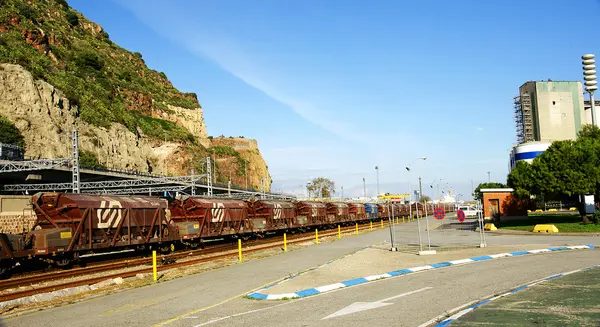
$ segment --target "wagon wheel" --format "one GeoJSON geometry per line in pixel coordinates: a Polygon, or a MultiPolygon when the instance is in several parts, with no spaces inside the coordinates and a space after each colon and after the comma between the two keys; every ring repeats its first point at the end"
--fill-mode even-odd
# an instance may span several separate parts
{"type": "Polygon", "coordinates": [[[55,265],[60,268],[66,269],[70,268],[73,262],[73,261],[71,257],[66,255],[63,255],[54,260],[55,265]]]}
{"type": "Polygon", "coordinates": [[[12,263],[10,264],[5,263],[0,265],[0,279],[7,279],[11,277],[12,273],[12,263]]]}

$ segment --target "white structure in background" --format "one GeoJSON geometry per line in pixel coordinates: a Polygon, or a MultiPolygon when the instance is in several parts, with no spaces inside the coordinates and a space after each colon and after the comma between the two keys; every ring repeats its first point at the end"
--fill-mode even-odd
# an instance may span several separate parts
{"type": "Polygon", "coordinates": [[[533,159],[542,154],[552,144],[549,142],[527,142],[515,146],[514,145],[510,154],[510,160],[509,171],[516,167],[516,162],[520,161],[524,161],[530,163],[534,160],[533,159]]]}

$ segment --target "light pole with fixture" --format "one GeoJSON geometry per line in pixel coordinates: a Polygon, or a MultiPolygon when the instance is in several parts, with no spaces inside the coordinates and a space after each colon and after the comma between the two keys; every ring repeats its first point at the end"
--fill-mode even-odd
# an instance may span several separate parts
{"type": "MultiPolygon", "coordinates": [[[[409,216],[412,220],[412,203],[411,205],[412,199],[412,194],[410,182],[411,182],[411,167],[416,161],[421,160],[426,160],[426,157],[421,157],[414,160],[406,167],[405,167],[408,172],[409,176],[408,184],[409,202],[409,216]]],[[[421,220],[417,219],[418,224],[418,228],[419,242],[420,251],[422,251],[422,242],[420,225],[420,221],[421,220]]]]}
{"type": "Polygon", "coordinates": [[[598,89],[597,85],[597,81],[595,59],[595,54],[584,54],[582,57],[583,71],[584,77],[585,83],[584,81],[585,88],[588,92],[590,96],[590,106],[592,122],[592,125],[596,126],[595,102],[594,97],[594,91],[598,89]]]}
{"type": "Polygon", "coordinates": [[[363,192],[364,190],[363,194],[363,196],[366,200],[366,182],[364,177],[363,179],[363,192]]]}
{"type": "Polygon", "coordinates": [[[377,180],[377,196],[381,195],[380,194],[379,183],[379,170],[378,166],[375,166],[376,173],[377,177],[376,176],[377,180]]]}

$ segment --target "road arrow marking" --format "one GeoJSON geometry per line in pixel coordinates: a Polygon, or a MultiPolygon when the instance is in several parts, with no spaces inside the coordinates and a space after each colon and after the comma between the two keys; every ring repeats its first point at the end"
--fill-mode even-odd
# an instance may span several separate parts
{"type": "Polygon", "coordinates": [[[373,302],[356,302],[330,315],[326,317],[322,318],[322,320],[341,316],[362,311],[373,309],[390,305],[394,303],[384,303],[387,301],[410,295],[416,293],[427,290],[433,287],[427,287],[413,291],[404,293],[394,296],[377,301],[373,302]]]}

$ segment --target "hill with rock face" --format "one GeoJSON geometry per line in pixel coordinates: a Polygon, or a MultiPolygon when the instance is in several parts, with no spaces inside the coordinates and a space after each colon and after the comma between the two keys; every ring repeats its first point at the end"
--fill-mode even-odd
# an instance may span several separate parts
{"type": "Polygon", "coordinates": [[[271,180],[266,164],[259,151],[256,141],[243,138],[212,138],[207,135],[202,109],[195,93],[184,93],[177,90],[163,73],[147,68],[140,53],[132,53],[113,43],[102,27],[90,21],[73,9],[63,0],[0,0],[0,118],[14,124],[23,137],[27,156],[38,158],[58,158],[70,156],[71,130],[78,129],[80,137],[80,150],[89,161],[102,166],[171,175],[187,175],[193,167],[198,174],[205,171],[205,157],[210,156],[216,161],[217,181],[223,183],[230,180],[235,185],[257,189],[264,178],[269,189],[271,180]]]}

